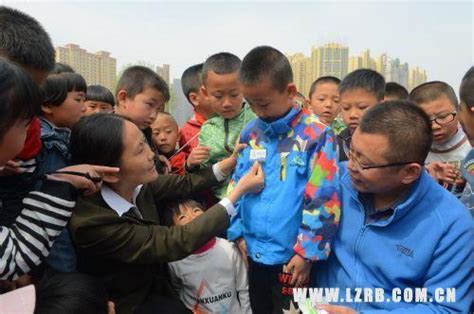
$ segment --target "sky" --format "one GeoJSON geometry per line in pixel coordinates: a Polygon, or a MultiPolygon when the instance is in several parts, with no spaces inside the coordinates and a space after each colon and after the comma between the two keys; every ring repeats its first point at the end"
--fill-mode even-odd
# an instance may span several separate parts
{"type": "Polygon", "coordinates": [[[350,47],[349,55],[359,54],[363,49],[370,48],[372,56],[385,52],[392,57],[397,57],[411,66],[420,66],[427,71],[429,80],[444,80],[458,90],[461,78],[470,66],[474,65],[474,23],[474,1],[455,2],[427,1],[264,1],[158,1],[152,2],[98,1],[52,2],[26,1],[19,2],[0,0],[0,4],[17,8],[35,17],[49,33],[55,46],[75,43],[91,52],[102,50],[110,51],[118,63],[118,69],[127,64],[143,61],[156,65],[171,64],[171,78],[178,78],[188,66],[202,62],[211,54],[227,50],[242,58],[251,49],[259,45],[270,45],[286,53],[302,52],[309,57],[311,48],[331,41],[338,41],[350,47]]]}

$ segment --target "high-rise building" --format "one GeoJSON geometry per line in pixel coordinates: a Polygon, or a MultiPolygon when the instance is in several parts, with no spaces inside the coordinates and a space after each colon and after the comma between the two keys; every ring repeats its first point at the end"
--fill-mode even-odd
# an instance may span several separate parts
{"type": "Polygon", "coordinates": [[[341,79],[347,75],[348,71],[349,48],[340,44],[336,43],[329,43],[318,48],[318,55],[317,61],[319,64],[319,76],[325,76],[329,75],[337,77],[341,79]]]}
{"type": "Polygon", "coordinates": [[[165,80],[168,85],[170,84],[170,65],[168,64],[163,64],[163,66],[162,67],[158,66],[156,67],[156,71],[159,76],[165,80]]]}
{"type": "Polygon", "coordinates": [[[349,58],[348,67],[348,73],[353,72],[353,71],[358,69],[363,68],[363,61],[362,57],[356,56],[352,56],[349,58]]]}
{"type": "Polygon", "coordinates": [[[312,76],[311,65],[310,59],[306,57],[302,53],[298,53],[293,55],[287,56],[291,65],[293,73],[293,80],[299,92],[303,93],[305,96],[309,91],[309,89],[312,82],[311,80],[312,76]]]}
{"type": "Polygon", "coordinates": [[[96,53],[91,53],[82,48],[78,45],[74,44],[68,44],[63,47],[56,47],[56,61],[70,65],[75,71],[84,77],[88,85],[93,85],[95,84],[102,85],[108,88],[113,92],[115,88],[116,72],[116,59],[111,57],[109,52],[104,51],[100,51],[96,53]]]}
{"type": "Polygon", "coordinates": [[[419,85],[426,82],[427,80],[427,76],[426,71],[418,67],[416,67],[409,70],[408,84],[408,88],[410,91],[419,85]]]}

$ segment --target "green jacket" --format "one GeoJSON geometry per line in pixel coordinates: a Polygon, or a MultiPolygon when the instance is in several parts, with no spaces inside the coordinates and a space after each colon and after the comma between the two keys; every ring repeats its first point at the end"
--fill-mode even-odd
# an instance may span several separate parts
{"type": "MultiPolygon", "coordinates": [[[[256,115],[245,102],[243,108],[239,115],[232,119],[225,119],[219,116],[216,116],[207,120],[203,125],[199,137],[199,145],[209,147],[210,149],[210,158],[200,166],[207,167],[228,157],[232,154],[236,142],[240,135],[240,133],[247,123],[255,119],[256,115]]],[[[228,179],[214,188],[214,193],[217,198],[221,199],[225,197],[228,184],[228,179]]]]}
{"type": "Polygon", "coordinates": [[[191,198],[193,193],[210,188],[217,183],[211,167],[184,176],[172,175],[160,175],[156,181],[143,187],[136,200],[136,204],[144,219],[138,219],[125,214],[121,217],[105,203],[100,193],[77,201],[69,226],[72,238],[78,253],[78,267],[80,271],[102,278],[106,286],[110,299],[116,303],[117,313],[134,313],[150,294],[169,295],[171,290],[166,271],[166,263],[184,258],[203,245],[213,237],[225,231],[229,224],[228,214],[223,206],[216,204],[189,224],[182,227],[170,227],[160,226],[159,210],[163,201],[181,198],[191,198]]]}

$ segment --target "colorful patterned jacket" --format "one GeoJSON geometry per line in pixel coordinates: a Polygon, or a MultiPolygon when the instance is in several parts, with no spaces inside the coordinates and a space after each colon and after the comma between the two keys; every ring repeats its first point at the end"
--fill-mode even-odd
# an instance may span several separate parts
{"type": "Polygon", "coordinates": [[[320,123],[315,115],[296,104],[287,115],[271,123],[257,119],[248,124],[241,134],[241,142],[249,144],[240,154],[235,172],[229,186],[229,192],[255,161],[252,157],[259,156],[265,175],[265,187],[260,194],[250,194],[243,196],[237,206],[238,212],[234,218],[228,231],[228,239],[234,240],[243,236],[247,243],[248,255],[254,261],[269,265],[286,264],[295,253],[312,261],[327,259],[332,241],[336,235],[340,216],[339,180],[336,153],[336,143],[334,134],[329,128],[320,123]]]}

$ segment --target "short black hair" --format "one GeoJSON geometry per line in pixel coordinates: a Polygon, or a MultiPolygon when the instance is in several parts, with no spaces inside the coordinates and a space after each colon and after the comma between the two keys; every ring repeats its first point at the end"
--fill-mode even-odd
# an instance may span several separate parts
{"type": "Polygon", "coordinates": [[[34,69],[48,72],[53,69],[55,62],[55,51],[50,38],[48,34],[38,22],[30,16],[17,10],[4,6],[0,6],[0,55],[22,66],[30,67],[34,69]]]}
{"type": "Polygon", "coordinates": [[[114,114],[100,113],[84,117],[72,128],[70,143],[71,155],[71,164],[90,164],[114,167],[119,167],[121,157],[124,150],[124,126],[126,121],[130,121],[130,119],[114,114]]]}
{"type": "Polygon", "coordinates": [[[63,75],[54,74],[48,76],[41,86],[40,90],[42,94],[42,104],[46,105],[55,106],[55,107],[59,106],[66,100],[68,92],[67,83],[63,75]]]}
{"type": "Polygon", "coordinates": [[[111,91],[105,87],[100,85],[91,85],[87,87],[86,100],[87,101],[97,101],[109,104],[114,107],[115,103],[114,97],[111,91]]]}
{"type": "Polygon", "coordinates": [[[30,76],[21,68],[5,59],[0,58],[0,142],[8,131],[18,120],[30,120],[39,113],[41,102],[41,95],[37,86],[30,76]]]}
{"type": "Polygon", "coordinates": [[[43,277],[36,286],[36,301],[34,314],[54,314],[65,313],[78,314],[83,313],[106,314],[108,311],[108,296],[103,282],[98,278],[89,275],[78,273],[56,273],[50,274],[43,277]]]}
{"type": "Polygon", "coordinates": [[[155,72],[148,67],[140,66],[131,66],[125,70],[118,81],[115,94],[117,95],[120,90],[126,90],[128,98],[133,99],[137,95],[143,92],[147,88],[152,88],[158,91],[163,95],[165,102],[168,102],[170,99],[170,93],[169,88],[166,82],[155,72]]]}
{"type": "Polygon", "coordinates": [[[382,135],[387,137],[390,149],[385,156],[388,162],[408,162],[406,161],[418,162],[423,165],[431,147],[432,141],[432,132],[431,123],[428,117],[424,111],[407,100],[386,101],[384,105],[371,107],[364,115],[358,128],[361,133],[374,134],[382,135]]]}
{"type": "Polygon", "coordinates": [[[392,100],[406,100],[409,98],[409,94],[406,88],[400,84],[399,84],[395,82],[387,82],[385,85],[385,97],[390,97],[395,98],[392,100]]]}
{"type": "Polygon", "coordinates": [[[371,69],[358,69],[348,74],[339,85],[339,93],[342,95],[344,92],[358,89],[362,89],[370,93],[374,94],[378,101],[382,101],[384,99],[385,87],[385,80],[383,76],[379,73],[371,69]]]}
{"type": "Polygon", "coordinates": [[[440,81],[430,81],[417,86],[411,91],[409,95],[409,99],[417,105],[421,105],[424,103],[436,100],[443,96],[446,96],[455,108],[459,107],[457,97],[454,90],[451,86],[444,82],[440,81]]]}
{"type": "Polygon", "coordinates": [[[470,108],[474,107],[474,66],[472,66],[463,77],[460,88],[460,96],[461,102],[462,102],[469,108],[470,108]]]}
{"type": "Polygon", "coordinates": [[[57,62],[59,63],[55,63],[54,67],[50,73],[51,74],[72,73],[75,73],[74,69],[72,67],[67,64],[61,63],[57,62]]]}
{"type": "Polygon", "coordinates": [[[251,85],[259,83],[265,78],[269,78],[273,87],[282,93],[288,85],[293,82],[293,74],[290,63],[283,53],[273,47],[265,46],[260,46],[251,50],[244,58],[241,66],[239,78],[244,85],[251,85]]]}
{"type": "Polygon", "coordinates": [[[192,103],[188,95],[193,92],[195,93],[199,91],[199,89],[202,84],[202,75],[203,63],[202,63],[191,66],[184,71],[181,78],[181,84],[183,92],[186,97],[191,104],[192,103]]]}
{"type": "Polygon", "coordinates": [[[174,226],[174,217],[179,216],[182,212],[182,207],[189,208],[199,208],[205,211],[204,206],[200,203],[194,200],[188,199],[179,199],[167,202],[164,205],[165,210],[163,212],[163,216],[161,217],[165,226],[174,226]]]}
{"type": "Polygon", "coordinates": [[[309,93],[309,98],[311,99],[313,93],[315,92],[316,88],[319,84],[328,83],[332,83],[336,85],[338,85],[342,82],[341,81],[339,78],[332,76],[324,76],[317,78],[311,85],[309,93]]]}
{"type": "Polygon", "coordinates": [[[207,58],[203,65],[202,72],[202,80],[204,84],[206,83],[208,72],[212,71],[220,75],[229,74],[233,73],[238,72],[241,62],[240,58],[233,54],[226,52],[221,52],[210,56],[207,58]]]}
{"type": "Polygon", "coordinates": [[[87,91],[87,84],[83,76],[77,73],[63,72],[65,73],[60,74],[64,79],[66,81],[67,89],[68,92],[76,91],[77,92],[82,92],[86,93],[87,91]]]}

